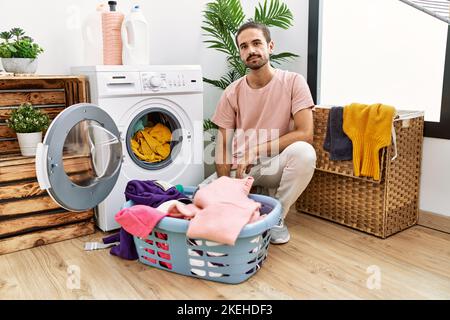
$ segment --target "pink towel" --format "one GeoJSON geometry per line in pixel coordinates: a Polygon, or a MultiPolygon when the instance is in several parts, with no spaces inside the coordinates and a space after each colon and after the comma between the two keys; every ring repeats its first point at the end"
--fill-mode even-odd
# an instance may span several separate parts
{"type": "MultiPolygon", "coordinates": [[[[249,193],[254,180],[252,176],[242,179],[236,179],[223,176],[197,191],[194,200],[194,204],[202,210],[196,212],[194,217],[190,222],[187,233],[188,238],[200,238],[218,242],[223,244],[234,245],[237,238],[242,229],[246,224],[255,222],[261,219],[259,211],[261,204],[247,197],[249,193]]],[[[187,207],[182,209],[188,209],[187,207]]]]}
{"type": "Polygon", "coordinates": [[[147,238],[159,221],[163,218],[169,214],[163,213],[151,207],[143,205],[136,205],[129,208],[125,208],[118,212],[115,216],[115,220],[129,233],[135,236],[143,238],[147,238]]]}

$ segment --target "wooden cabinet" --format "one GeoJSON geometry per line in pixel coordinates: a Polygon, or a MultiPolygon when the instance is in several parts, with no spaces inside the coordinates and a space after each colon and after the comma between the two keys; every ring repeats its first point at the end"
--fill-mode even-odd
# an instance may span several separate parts
{"type": "MultiPolygon", "coordinates": [[[[40,190],[36,179],[34,158],[21,156],[19,147],[15,133],[7,127],[5,121],[9,116],[14,108],[25,102],[30,102],[54,119],[64,108],[77,103],[87,102],[89,94],[85,77],[65,76],[37,76],[35,77],[0,77],[0,254],[3,254],[94,233],[94,210],[78,213],[70,212],[61,208],[48,196],[46,191],[40,190]]],[[[68,174],[79,175],[82,168],[79,164],[79,159],[73,158],[65,161],[68,165],[68,174]]]]}

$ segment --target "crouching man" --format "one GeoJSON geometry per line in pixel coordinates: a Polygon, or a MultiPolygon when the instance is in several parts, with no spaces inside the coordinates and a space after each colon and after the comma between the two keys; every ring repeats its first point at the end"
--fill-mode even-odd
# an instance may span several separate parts
{"type": "Polygon", "coordinates": [[[241,59],[250,70],[248,74],[229,85],[224,92],[218,104],[212,120],[219,128],[215,156],[216,173],[207,179],[211,181],[221,176],[241,178],[248,174],[254,177],[254,186],[276,189],[275,197],[282,203],[282,219],[272,230],[271,243],[280,244],[289,242],[290,235],[284,221],[289,210],[307,186],[315,172],[316,154],[311,144],[313,139],[313,120],[312,111],[314,104],[310,90],[303,76],[299,74],[274,68],[268,62],[274,46],[269,29],[264,25],[253,22],[247,22],[241,26],[236,35],[236,43],[239,49],[241,59]]]}

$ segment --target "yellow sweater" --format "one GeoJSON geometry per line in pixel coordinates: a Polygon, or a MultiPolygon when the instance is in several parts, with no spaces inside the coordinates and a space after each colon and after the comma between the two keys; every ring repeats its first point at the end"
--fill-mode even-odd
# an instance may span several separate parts
{"type": "Polygon", "coordinates": [[[172,138],[170,129],[163,125],[159,123],[152,127],[145,127],[144,130],[141,130],[136,133],[133,139],[131,139],[131,147],[133,151],[141,160],[154,163],[164,160],[170,155],[170,142],[172,138]]]}
{"type": "Polygon", "coordinates": [[[355,103],[344,107],[343,118],[343,130],[352,141],[353,145],[353,158],[354,172],[355,176],[363,176],[372,177],[379,182],[380,179],[380,173],[379,152],[381,148],[391,145],[391,130],[395,112],[395,108],[387,105],[379,104],[367,105],[355,103]]]}

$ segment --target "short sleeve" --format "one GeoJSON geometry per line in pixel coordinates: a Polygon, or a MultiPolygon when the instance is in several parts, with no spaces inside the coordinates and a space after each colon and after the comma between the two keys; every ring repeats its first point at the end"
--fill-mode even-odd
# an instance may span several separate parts
{"type": "Polygon", "coordinates": [[[211,121],[221,128],[230,129],[235,129],[236,125],[236,113],[234,109],[230,103],[226,91],[222,95],[217,105],[215,113],[212,118],[211,121]]]}
{"type": "Polygon", "coordinates": [[[292,106],[291,110],[292,116],[299,111],[307,108],[314,107],[314,102],[311,93],[310,89],[304,77],[300,74],[296,74],[294,78],[292,92],[292,106]]]}

